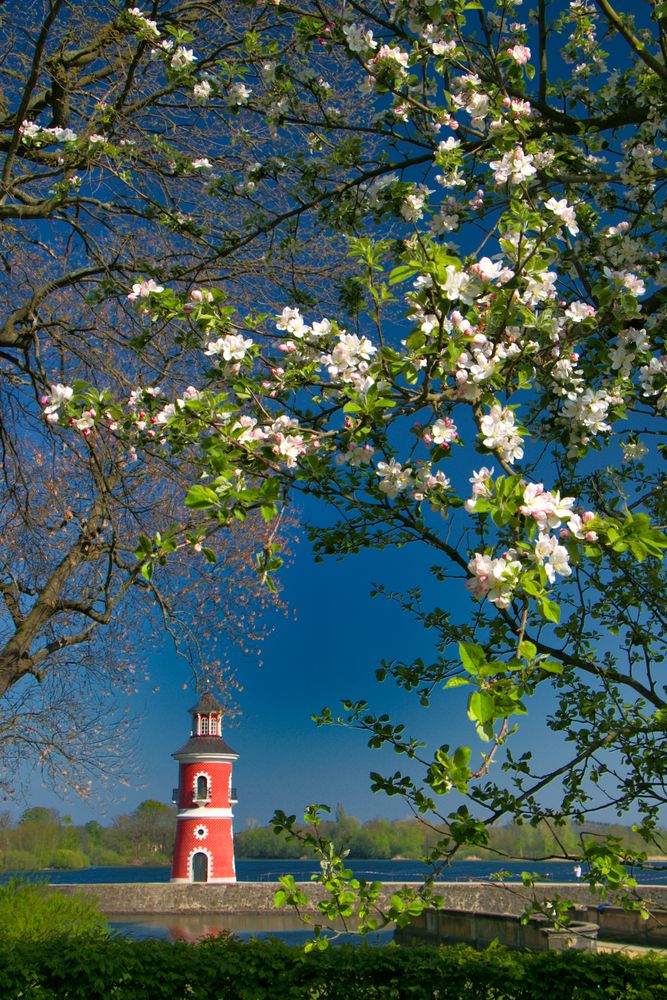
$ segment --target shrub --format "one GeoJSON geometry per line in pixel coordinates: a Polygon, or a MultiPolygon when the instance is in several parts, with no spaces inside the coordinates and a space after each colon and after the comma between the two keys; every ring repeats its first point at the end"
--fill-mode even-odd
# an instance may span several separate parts
{"type": "Polygon", "coordinates": [[[29,851],[17,849],[12,849],[0,852],[0,870],[7,871],[29,871],[37,869],[39,866],[36,857],[29,851]]]}
{"type": "Polygon", "coordinates": [[[91,860],[94,865],[112,867],[122,866],[127,863],[126,859],[119,853],[111,849],[102,847],[94,849],[91,853],[91,860]]]}
{"type": "Polygon", "coordinates": [[[108,922],[92,902],[80,895],[65,895],[54,892],[43,882],[26,882],[16,878],[0,888],[0,942],[4,945],[19,942],[42,942],[49,939],[67,939],[85,937],[100,938],[109,935],[108,922]]]}
{"type": "Polygon", "coordinates": [[[493,947],[481,953],[467,946],[432,948],[367,947],[342,946],[308,953],[277,941],[241,942],[231,937],[204,941],[195,945],[154,940],[132,941],[117,939],[78,941],[63,939],[0,946],[0,996],[5,1000],[33,997],[45,1000],[155,1000],[304,1000],[310,996],[330,1000],[470,1000],[572,1000],[667,1000],[667,961],[657,956],[634,958],[622,954],[558,953],[521,953],[493,947]]]}
{"type": "Polygon", "coordinates": [[[49,863],[50,868],[71,870],[88,868],[90,865],[89,857],[81,850],[61,848],[54,852],[49,863]]]}

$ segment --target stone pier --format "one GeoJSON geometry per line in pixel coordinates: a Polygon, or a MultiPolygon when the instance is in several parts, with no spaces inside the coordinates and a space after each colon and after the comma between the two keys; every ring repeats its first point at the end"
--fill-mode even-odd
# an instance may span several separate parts
{"type": "MultiPolygon", "coordinates": [[[[529,889],[520,884],[508,883],[502,886],[479,882],[438,884],[437,890],[443,901],[443,911],[428,911],[411,923],[415,938],[422,940],[463,940],[479,942],[499,938],[510,946],[523,946],[518,919],[532,899],[559,896],[573,900],[572,920],[589,925],[588,935],[593,937],[591,927],[595,927],[601,939],[622,941],[657,947],[667,947],[667,886],[640,886],[638,892],[652,914],[646,922],[634,911],[626,912],[612,900],[602,901],[584,885],[550,883],[529,889]]],[[[228,884],[121,883],[117,884],[51,885],[52,891],[68,894],[78,893],[95,900],[104,915],[215,914],[265,915],[276,912],[273,900],[278,884],[237,882],[228,884]]],[[[322,887],[311,883],[301,884],[313,903],[327,896],[322,887]]],[[[381,898],[386,900],[404,884],[384,883],[381,898]]],[[[535,932],[544,935],[540,927],[535,932]]]]}

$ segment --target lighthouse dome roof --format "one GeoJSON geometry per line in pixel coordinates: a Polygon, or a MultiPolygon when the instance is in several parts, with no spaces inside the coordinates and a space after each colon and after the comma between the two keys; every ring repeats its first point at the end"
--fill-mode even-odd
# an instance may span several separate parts
{"type": "Polygon", "coordinates": [[[206,754],[231,756],[237,758],[238,754],[220,736],[202,735],[192,735],[185,745],[171,755],[176,757],[193,754],[206,755],[206,754]]]}
{"type": "Polygon", "coordinates": [[[213,694],[209,691],[205,691],[200,698],[197,704],[188,710],[190,714],[219,713],[223,713],[223,707],[217,700],[213,694]]]}

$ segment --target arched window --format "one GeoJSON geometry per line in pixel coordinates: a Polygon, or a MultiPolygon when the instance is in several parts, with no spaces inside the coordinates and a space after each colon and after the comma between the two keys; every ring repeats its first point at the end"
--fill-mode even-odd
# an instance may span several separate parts
{"type": "Polygon", "coordinates": [[[217,735],[217,721],[215,717],[212,717],[210,721],[210,734],[213,735],[217,735]]]}
{"type": "Polygon", "coordinates": [[[208,735],[209,729],[209,721],[208,717],[202,717],[200,720],[200,735],[208,735]]]}
{"type": "Polygon", "coordinates": [[[202,775],[197,777],[196,788],[196,799],[201,801],[204,800],[208,800],[209,796],[208,787],[208,782],[206,776],[202,775]]]}

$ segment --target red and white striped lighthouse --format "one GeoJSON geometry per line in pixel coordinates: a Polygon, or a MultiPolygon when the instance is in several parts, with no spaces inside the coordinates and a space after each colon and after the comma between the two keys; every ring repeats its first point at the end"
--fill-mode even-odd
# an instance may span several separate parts
{"type": "Polygon", "coordinates": [[[232,785],[232,766],[238,756],[221,737],[222,708],[210,692],[206,692],[195,706],[189,710],[193,718],[192,734],[187,743],[172,755],[179,763],[179,786],[173,794],[178,807],[176,835],[174,848],[171,881],[225,883],[236,881],[234,856],[232,804],[236,802],[236,792],[232,785]]]}

